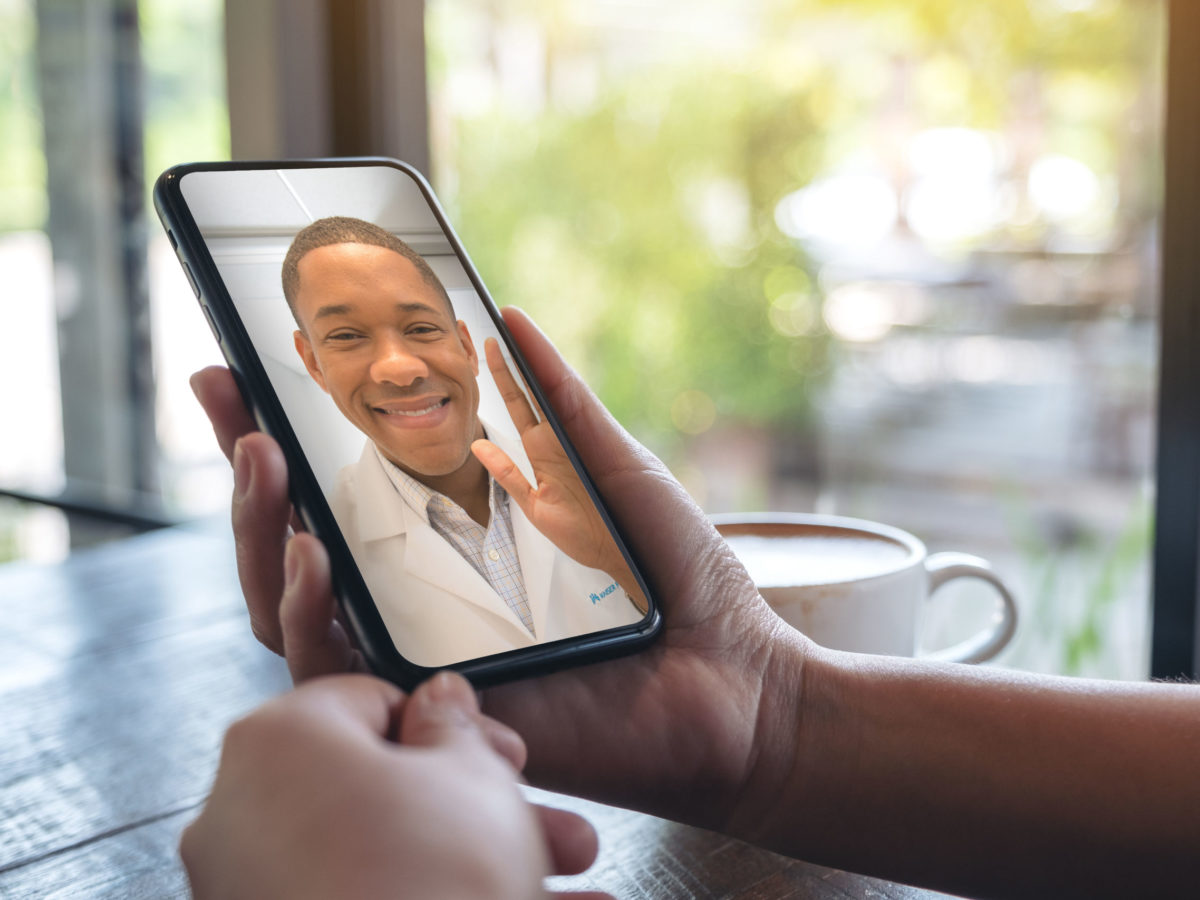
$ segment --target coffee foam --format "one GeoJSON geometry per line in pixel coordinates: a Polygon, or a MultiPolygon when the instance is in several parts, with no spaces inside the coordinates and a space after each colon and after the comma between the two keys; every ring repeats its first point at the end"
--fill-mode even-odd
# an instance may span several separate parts
{"type": "Polygon", "coordinates": [[[832,528],[818,528],[808,533],[768,536],[741,533],[726,536],[727,541],[760,588],[831,584],[871,578],[901,569],[911,557],[910,548],[887,538],[862,532],[832,528]]]}

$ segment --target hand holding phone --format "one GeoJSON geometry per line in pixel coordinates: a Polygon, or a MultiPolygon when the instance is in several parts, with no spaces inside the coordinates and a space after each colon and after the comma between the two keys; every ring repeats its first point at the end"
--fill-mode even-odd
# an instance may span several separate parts
{"type": "MultiPolygon", "coordinates": [[[[790,746],[765,745],[757,730],[763,708],[793,708],[799,696],[803,667],[780,671],[803,638],[782,628],[719,533],[664,466],[617,424],[528,317],[511,307],[502,311],[508,328],[612,510],[641,557],[654,562],[648,573],[664,605],[664,635],[648,650],[599,666],[585,666],[484,690],[483,711],[517,730],[530,748],[526,774],[533,784],[712,828],[724,828],[735,815],[754,821],[751,805],[763,796],[746,790],[752,764],[765,774],[790,761],[790,746]]],[[[241,438],[253,471],[235,505],[234,526],[243,591],[260,640],[286,657],[295,682],[344,671],[357,663],[336,624],[328,559],[321,544],[309,535],[296,535],[288,545],[286,524],[291,511],[282,452],[268,436],[248,432],[251,424],[227,370],[212,367],[194,377],[196,391],[228,453],[241,438]],[[300,579],[283,589],[284,545],[299,563],[300,579]]]]}

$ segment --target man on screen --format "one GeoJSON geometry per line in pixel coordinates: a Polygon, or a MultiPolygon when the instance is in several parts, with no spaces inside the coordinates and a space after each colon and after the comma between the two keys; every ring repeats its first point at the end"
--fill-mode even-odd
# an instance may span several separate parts
{"type": "Polygon", "coordinates": [[[310,375],[368,440],[360,460],[340,471],[331,506],[398,650],[414,663],[436,666],[637,622],[642,616],[631,600],[644,604],[638,587],[549,425],[539,419],[507,367],[494,338],[486,341],[485,357],[522,442],[511,445],[479,418],[479,357],[464,322],[457,320],[445,289],[424,259],[390,232],[357,218],[331,217],[314,222],[297,234],[283,262],[283,289],[297,323],[295,346],[310,375]]]}

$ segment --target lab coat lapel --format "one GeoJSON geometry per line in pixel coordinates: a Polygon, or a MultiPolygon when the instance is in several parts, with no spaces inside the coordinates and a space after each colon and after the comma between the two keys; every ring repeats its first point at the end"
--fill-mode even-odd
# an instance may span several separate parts
{"type": "Polygon", "coordinates": [[[405,512],[408,507],[388,478],[373,444],[369,440],[355,468],[355,513],[359,539],[365,542],[406,535],[407,527],[405,512]]]}
{"type": "Polygon", "coordinates": [[[546,632],[552,583],[557,552],[553,544],[538,531],[521,510],[516,502],[510,499],[509,503],[516,546],[536,636],[540,642],[551,638],[546,632]]]}
{"type": "Polygon", "coordinates": [[[523,643],[532,643],[531,635],[520,620],[481,575],[459,554],[457,550],[431,528],[413,511],[405,506],[405,517],[409,525],[404,552],[404,569],[410,576],[427,582],[504,619],[524,638],[523,643]]]}
{"type": "Polygon", "coordinates": [[[408,505],[395,489],[383,468],[373,447],[369,445],[359,463],[365,497],[375,497],[377,502],[360,503],[358,508],[360,535],[364,541],[381,540],[397,537],[403,538],[403,566],[406,574],[475,605],[505,620],[523,640],[514,635],[514,646],[520,646],[534,642],[519,618],[479,573],[444,539],[433,530],[420,515],[408,505]]]}

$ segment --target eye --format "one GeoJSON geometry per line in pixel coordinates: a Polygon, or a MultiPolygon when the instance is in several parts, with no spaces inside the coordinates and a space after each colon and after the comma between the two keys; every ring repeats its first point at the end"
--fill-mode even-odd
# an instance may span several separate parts
{"type": "Polygon", "coordinates": [[[406,331],[409,335],[418,336],[435,336],[443,333],[443,329],[435,325],[424,323],[417,323],[408,327],[406,331]]]}
{"type": "Polygon", "coordinates": [[[343,343],[350,342],[361,339],[363,335],[355,331],[345,330],[339,330],[326,335],[324,339],[327,342],[339,342],[343,343]]]}

